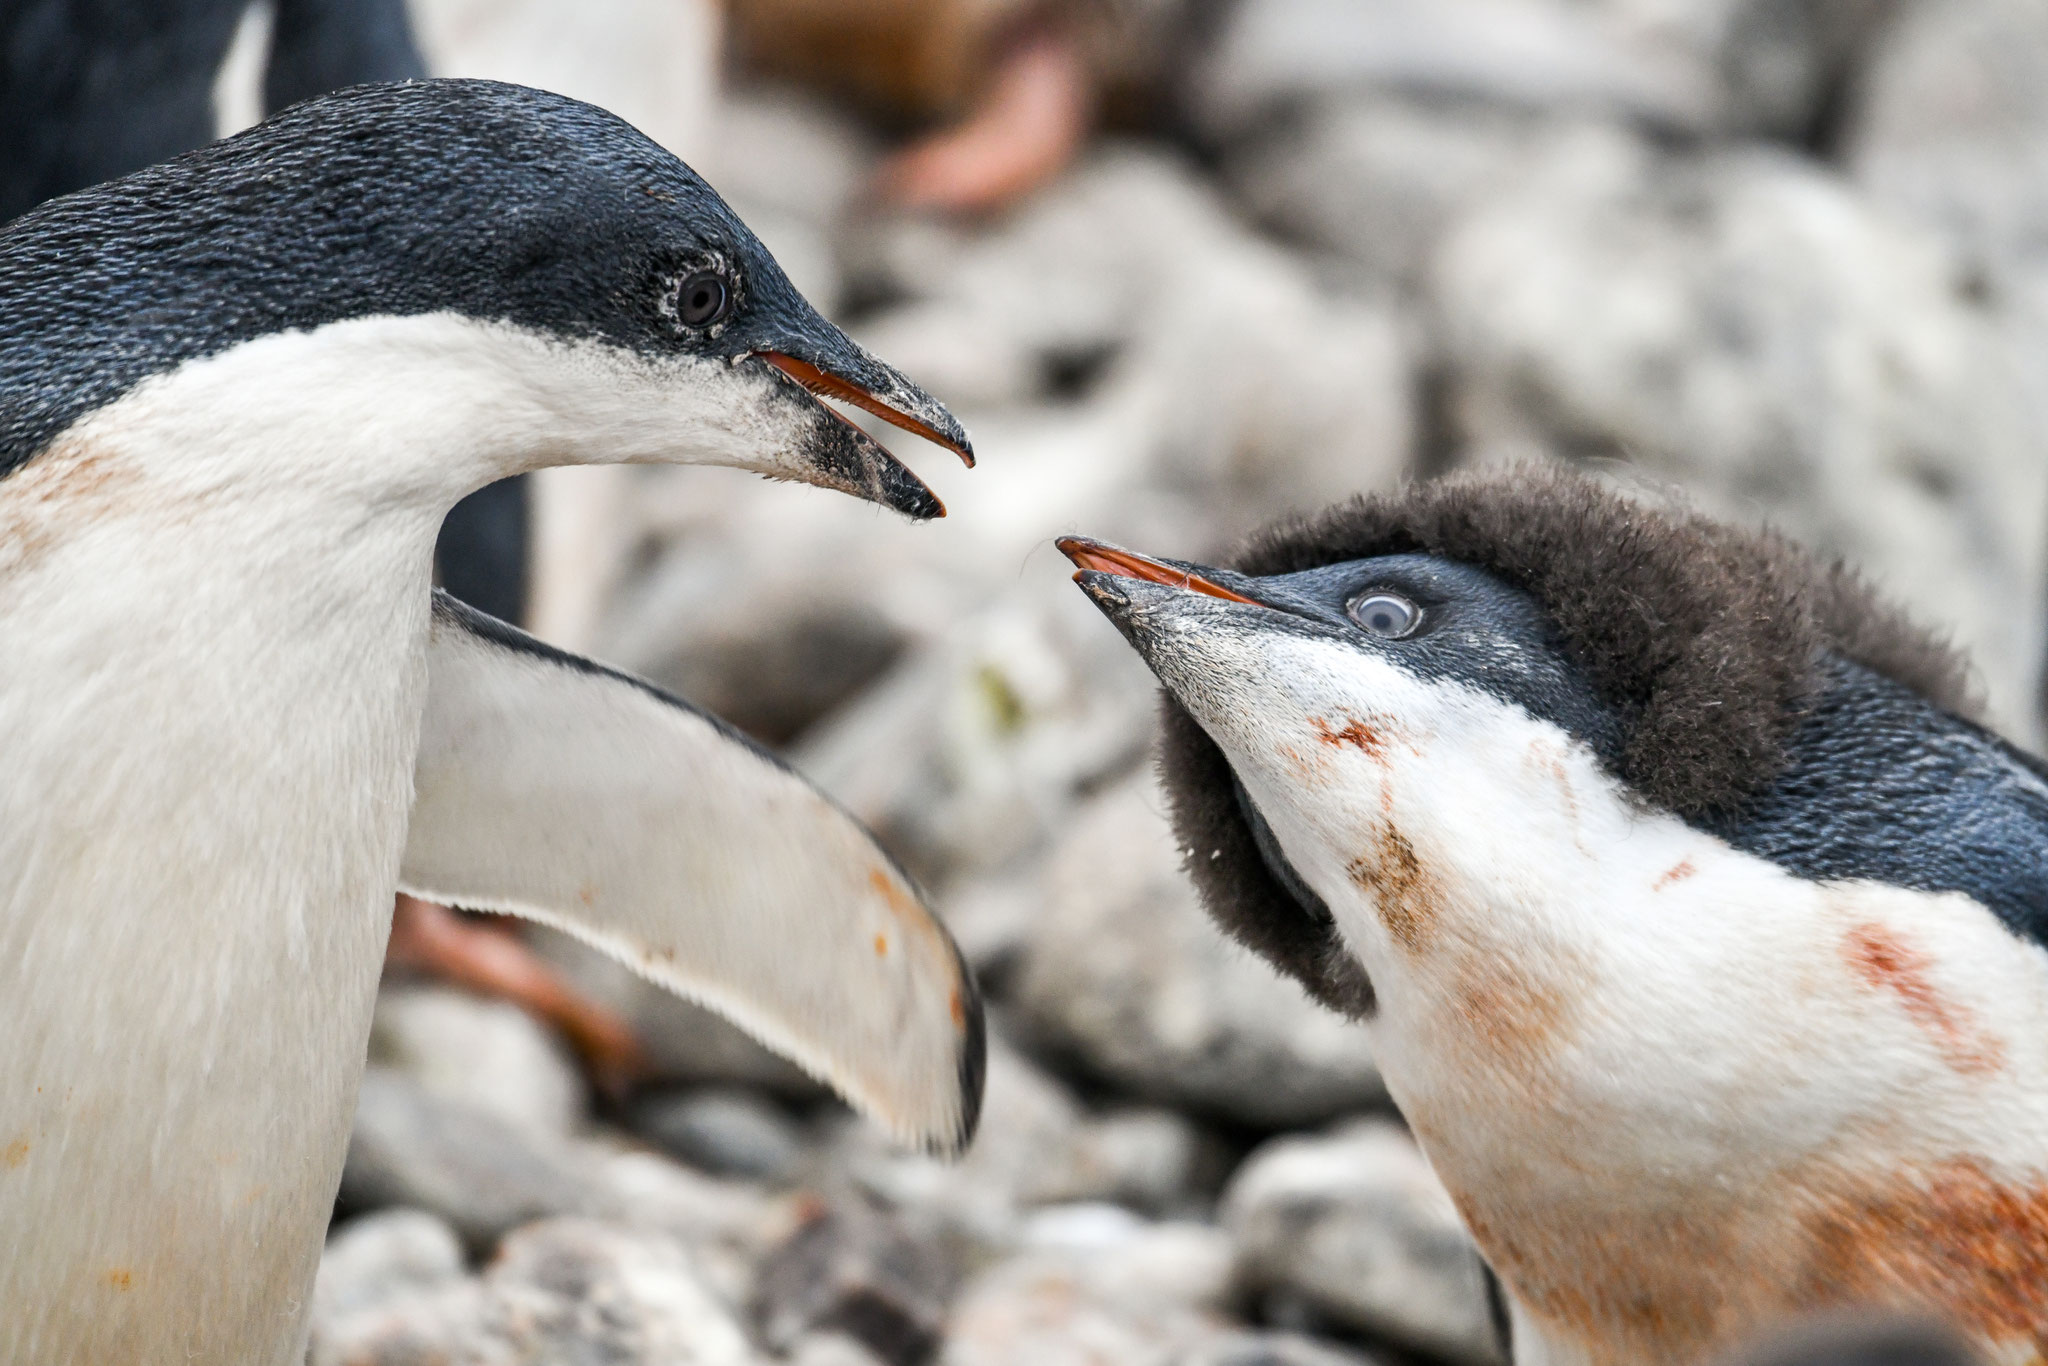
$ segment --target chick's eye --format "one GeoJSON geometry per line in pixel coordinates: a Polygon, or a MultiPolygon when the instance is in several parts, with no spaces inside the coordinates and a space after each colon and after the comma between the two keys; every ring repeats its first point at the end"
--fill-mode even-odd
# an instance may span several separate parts
{"type": "Polygon", "coordinates": [[[729,310],[731,291],[724,279],[715,271],[699,271],[684,279],[678,287],[676,298],[676,316],[683,325],[695,328],[707,327],[723,319],[729,310]]]}
{"type": "Polygon", "coordinates": [[[1349,607],[1349,614],[1358,625],[1372,635],[1390,639],[1400,639],[1412,634],[1420,623],[1421,611],[1417,605],[1400,595],[1384,591],[1371,591],[1357,598],[1349,607]]]}

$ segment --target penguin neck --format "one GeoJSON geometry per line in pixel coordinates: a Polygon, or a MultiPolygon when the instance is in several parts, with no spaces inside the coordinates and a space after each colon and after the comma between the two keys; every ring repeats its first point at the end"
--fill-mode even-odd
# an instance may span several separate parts
{"type": "Polygon", "coordinates": [[[452,313],[358,318],[264,336],[169,368],[74,422],[24,468],[85,442],[116,451],[166,493],[256,500],[268,493],[319,499],[340,509],[413,510],[436,518],[465,494],[493,480],[547,465],[633,459],[632,372],[659,367],[597,343],[557,340],[510,324],[482,322],[452,313]]]}

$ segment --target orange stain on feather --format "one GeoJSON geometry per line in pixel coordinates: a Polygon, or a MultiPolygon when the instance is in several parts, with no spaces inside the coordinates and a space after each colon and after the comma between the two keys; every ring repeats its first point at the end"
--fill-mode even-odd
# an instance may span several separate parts
{"type": "Polygon", "coordinates": [[[2006,1059],[2003,1041],[1982,1032],[1969,1008],[1949,1001],[1939,992],[1927,974],[1934,960],[1884,925],[1868,921],[1851,929],[1843,939],[1842,952],[1853,972],[1869,986],[1895,995],[1906,1014],[1930,1036],[1946,1063],[1957,1072],[1979,1074],[1996,1071],[2006,1059]]]}
{"type": "Polygon", "coordinates": [[[20,1168],[27,1160],[31,1146],[27,1139],[15,1139],[0,1149],[0,1166],[11,1170],[20,1168]]]}
{"type": "Polygon", "coordinates": [[[1695,1190],[1680,1204],[1578,1211],[1559,1204],[1530,1204],[1516,1191],[1451,1189],[1458,1211],[1486,1257],[1547,1331],[1578,1346],[1591,1366],[1709,1359],[1792,1315],[1849,1308],[1933,1313],[2001,1351],[2000,1360],[2048,1362],[2048,1183],[2037,1174],[2019,1182],[1997,1179],[1981,1159],[1965,1156],[1923,1167],[1883,1166],[1862,1180],[1820,1161],[1771,1173],[1763,1189],[1743,1194],[1695,1190]]]}
{"type": "Polygon", "coordinates": [[[1444,894],[1422,866],[1409,840],[1390,824],[1383,829],[1372,848],[1351,861],[1346,870],[1353,883],[1370,896],[1382,922],[1396,941],[1411,951],[1420,952],[1429,944],[1431,926],[1442,914],[1444,894]]]}
{"type": "Polygon", "coordinates": [[[1894,1173],[1888,1182],[1832,1202],[1805,1221],[1813,1250],[1804,1277],[1805,1294],[1838,1302],[1928,1304],[1994,1343],[2031,1346],[2041,1358],[2048,1358],[2048,1181],[2017,1185],[1996,1179],[1979,1158],[1961,1156],[1926,1170],[1894,1173]]]}
{"type": "Polygon", "coordinates": [[[61,440],[0,484],[0,577],[29,567],[66,538],[103,523],[127,507],[139,506],[140,473],[114,446],[73,436],[61,440]]]}
{"type": "Polygon", "coordinates": [[[118,1292],[126,1292],[132,1288],[133,1274],[127,1267],[115,1267],[106,1272],[104,1278],[107,1285],[118,1292]]]}
{"type": "Polygon", "coordinates": [[[1690,857],[1683,859],[1659,876],[1652,885],[1654,891],[1661,891],[1695,874],[1697,870],[1690,857]]]}

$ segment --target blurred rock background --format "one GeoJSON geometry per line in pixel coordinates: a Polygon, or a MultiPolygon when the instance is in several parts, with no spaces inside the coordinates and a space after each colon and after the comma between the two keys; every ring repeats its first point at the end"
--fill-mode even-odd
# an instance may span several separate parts
{"type": "Polygon", "coordinates": [[[681,0],[417,0],[414,16],[436,69],[544,83],[619,109],[706,172],[823,309],[950,404],[976,436],[978,471],[889,433],[952,513],[916,528],[841,497],[704,470],[637,470],[584,502],[584,575],[563,592],[559,634],[660,681],[773,743],[862,817],[923,881],[981,972],[995,1016],[982,1136],[957,1166],[901,1153],[738,1033],[561,940],[535,939],[575,982],[634,1021],[655,1074],[630,1094],[596,1097],[562,1042],[514,1008],[395,979],[386,985],[339,1213],[318,1288],[314,1363],[801,1363],[805,1366],[1325,1366],[1499,1361],[1478,1257],[1384,1096],[1365,1037],[1218,937],[1186,887],[1148,765],[1154,693],[1138,662],[1071,587],[1050,538],[1070,530],[1200,559],[1272,515],[1478,462],[1527,455],[1583,464],[1844,555],[1971,650],[1996,724],[2037,743],[2048,565],[2048,8],[2038,0],[1123,0],[1047,10],[993,0],[878,0],[853,24],[828,0],[733,0],[725,14],[681,0]],[[1017,107],[1078,110],[1072,135],[962,213],[931,209],[929,157],[911,194],[901,146],[1016,75],[1017,107]]]}

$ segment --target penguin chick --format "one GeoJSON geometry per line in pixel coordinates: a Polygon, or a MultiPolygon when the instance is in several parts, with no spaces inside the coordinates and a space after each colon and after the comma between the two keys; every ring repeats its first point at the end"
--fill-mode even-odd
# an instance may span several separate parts
{"type": "Polygon", "coordinates": [[[942,407],[817,315],[731,210],[686,167],[613,116],[558,96],[485,81],[362,86],[296,106],[241,136],[41,207],[0,229],[0,1038],[0,1364],[21,1366],[165,1361],[274,1366],[303,1359],[312,1280],[339,1177],[396,890],[544,920],[727,1014],[908,1140],[948,1152],[968,1140],[978,1111],[983,1043],[975,987],[947,934],[864,830],[807,783],[714,721],[654,688],[546,647],[429,589],[434,534],[454,501],[489,481],[550,464],[717,463],[843,490],[922,518],[942,510],[922,482],[812,392],[834,393],[968,455],[965,433],[942,407]]]}
{"type": "Polygon", "coordinates": [[[1190,869],[1218,923],[1332,1004],[1367,1020],[1387,1084],[1507,1292],[1519,1361],[1686,1364],[1727,1352],[1790,1315],[1857,1304],[1939,1315],[1998,1362],[2048,1361],[2048,785],[2040,765],[1966,718],[1959,664],[1843,572],[1820,569],[1780,540],[1637,504],[1568,474],[1526,469],[1361,500],[1257,538],[1232,570],[1157,560],[1077,538],[1062,542],[1085,589],[1166,685],[1163,770],[1190,869]]]}

